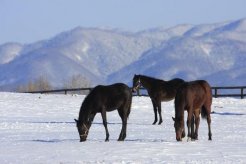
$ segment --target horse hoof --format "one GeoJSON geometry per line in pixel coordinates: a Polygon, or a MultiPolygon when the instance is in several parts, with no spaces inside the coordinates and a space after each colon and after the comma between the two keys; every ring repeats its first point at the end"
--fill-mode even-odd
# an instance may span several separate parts
{"type": "Polygon", "coordinates": [[[191,139],[193,141],[198,140],[198,136],[196,135],[194,136],[192,136],[191,139]]]}

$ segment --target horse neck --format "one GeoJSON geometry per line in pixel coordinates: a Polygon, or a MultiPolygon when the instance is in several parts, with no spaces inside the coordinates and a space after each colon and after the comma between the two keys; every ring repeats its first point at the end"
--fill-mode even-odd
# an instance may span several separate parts
{"type": "Polygon", "coordinates": [[[153,84],[154,79],[146,76],[140,76],[140,80],[143,87],[147,89],[150,89],[152,86],[152,82],[153,84]]]}
{"type": "Polygon", "coordinates": [[[175,117],[179,122],[183,122],[184,120],[184,107],[185,107],[184,103],[179,101],[179,97],[176,97],[175,100],[175,117]]]}
{"type": "Polygon", "coordinates": [[[88,118],[89,114],[89,109],[88,111],[89,108],[85,106],[87,106],[83,101],[83,105],[82,103],[79,114],[79,121],[82,121],[83,122],[88,118]]]}
{"type": "Polygon", "coordinates": [[[181,109],[177,112],[176,110],[175,117],[179,122],[183,122],[184,118],[184,111],[185,110],[181,109]]]}

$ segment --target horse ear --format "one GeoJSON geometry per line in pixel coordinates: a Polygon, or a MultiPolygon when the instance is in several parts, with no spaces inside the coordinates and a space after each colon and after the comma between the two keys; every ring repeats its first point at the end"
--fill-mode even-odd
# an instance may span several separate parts
{"type": "Polygon", "coordinates": [[[175,119],[176,118],[172,117],[173,121],[175,121],[175,119]]]}
{"type": "Polygon", "coordinates": [[[76,119],[74,119],[77,124],[78,122],[78,120],[76,119]]]}

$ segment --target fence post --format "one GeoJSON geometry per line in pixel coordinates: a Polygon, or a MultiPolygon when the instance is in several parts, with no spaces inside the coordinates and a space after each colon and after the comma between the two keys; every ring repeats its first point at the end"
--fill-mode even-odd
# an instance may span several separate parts
{"type": "Polygon", "coordinates": [[[213,88],[215,89],[215,98],[217,98],[217,88],[213,88]]]}
{"type": "Polygon", "coordinates": [[[244,97],[243,92],[243,86],[241,89],[241,99],[245,98],[244,97]]]}

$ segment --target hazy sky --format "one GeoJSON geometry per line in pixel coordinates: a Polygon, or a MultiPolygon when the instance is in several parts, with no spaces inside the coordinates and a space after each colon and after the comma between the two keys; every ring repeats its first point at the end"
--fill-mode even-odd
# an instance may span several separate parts
{"type": "Polygon", "coordinates": [[[102,27],[117,28],[125,30],[135,31],[152,28],[153,27],[169,27],[181,24],[203,24],[221,22],[246,18],[246,0],[0,0],[0,44],[11,41],[23,43],[28,43],[44,39],[47,39],[61,32],[72,29],[78,26],[85,27],[102,27]]]}

